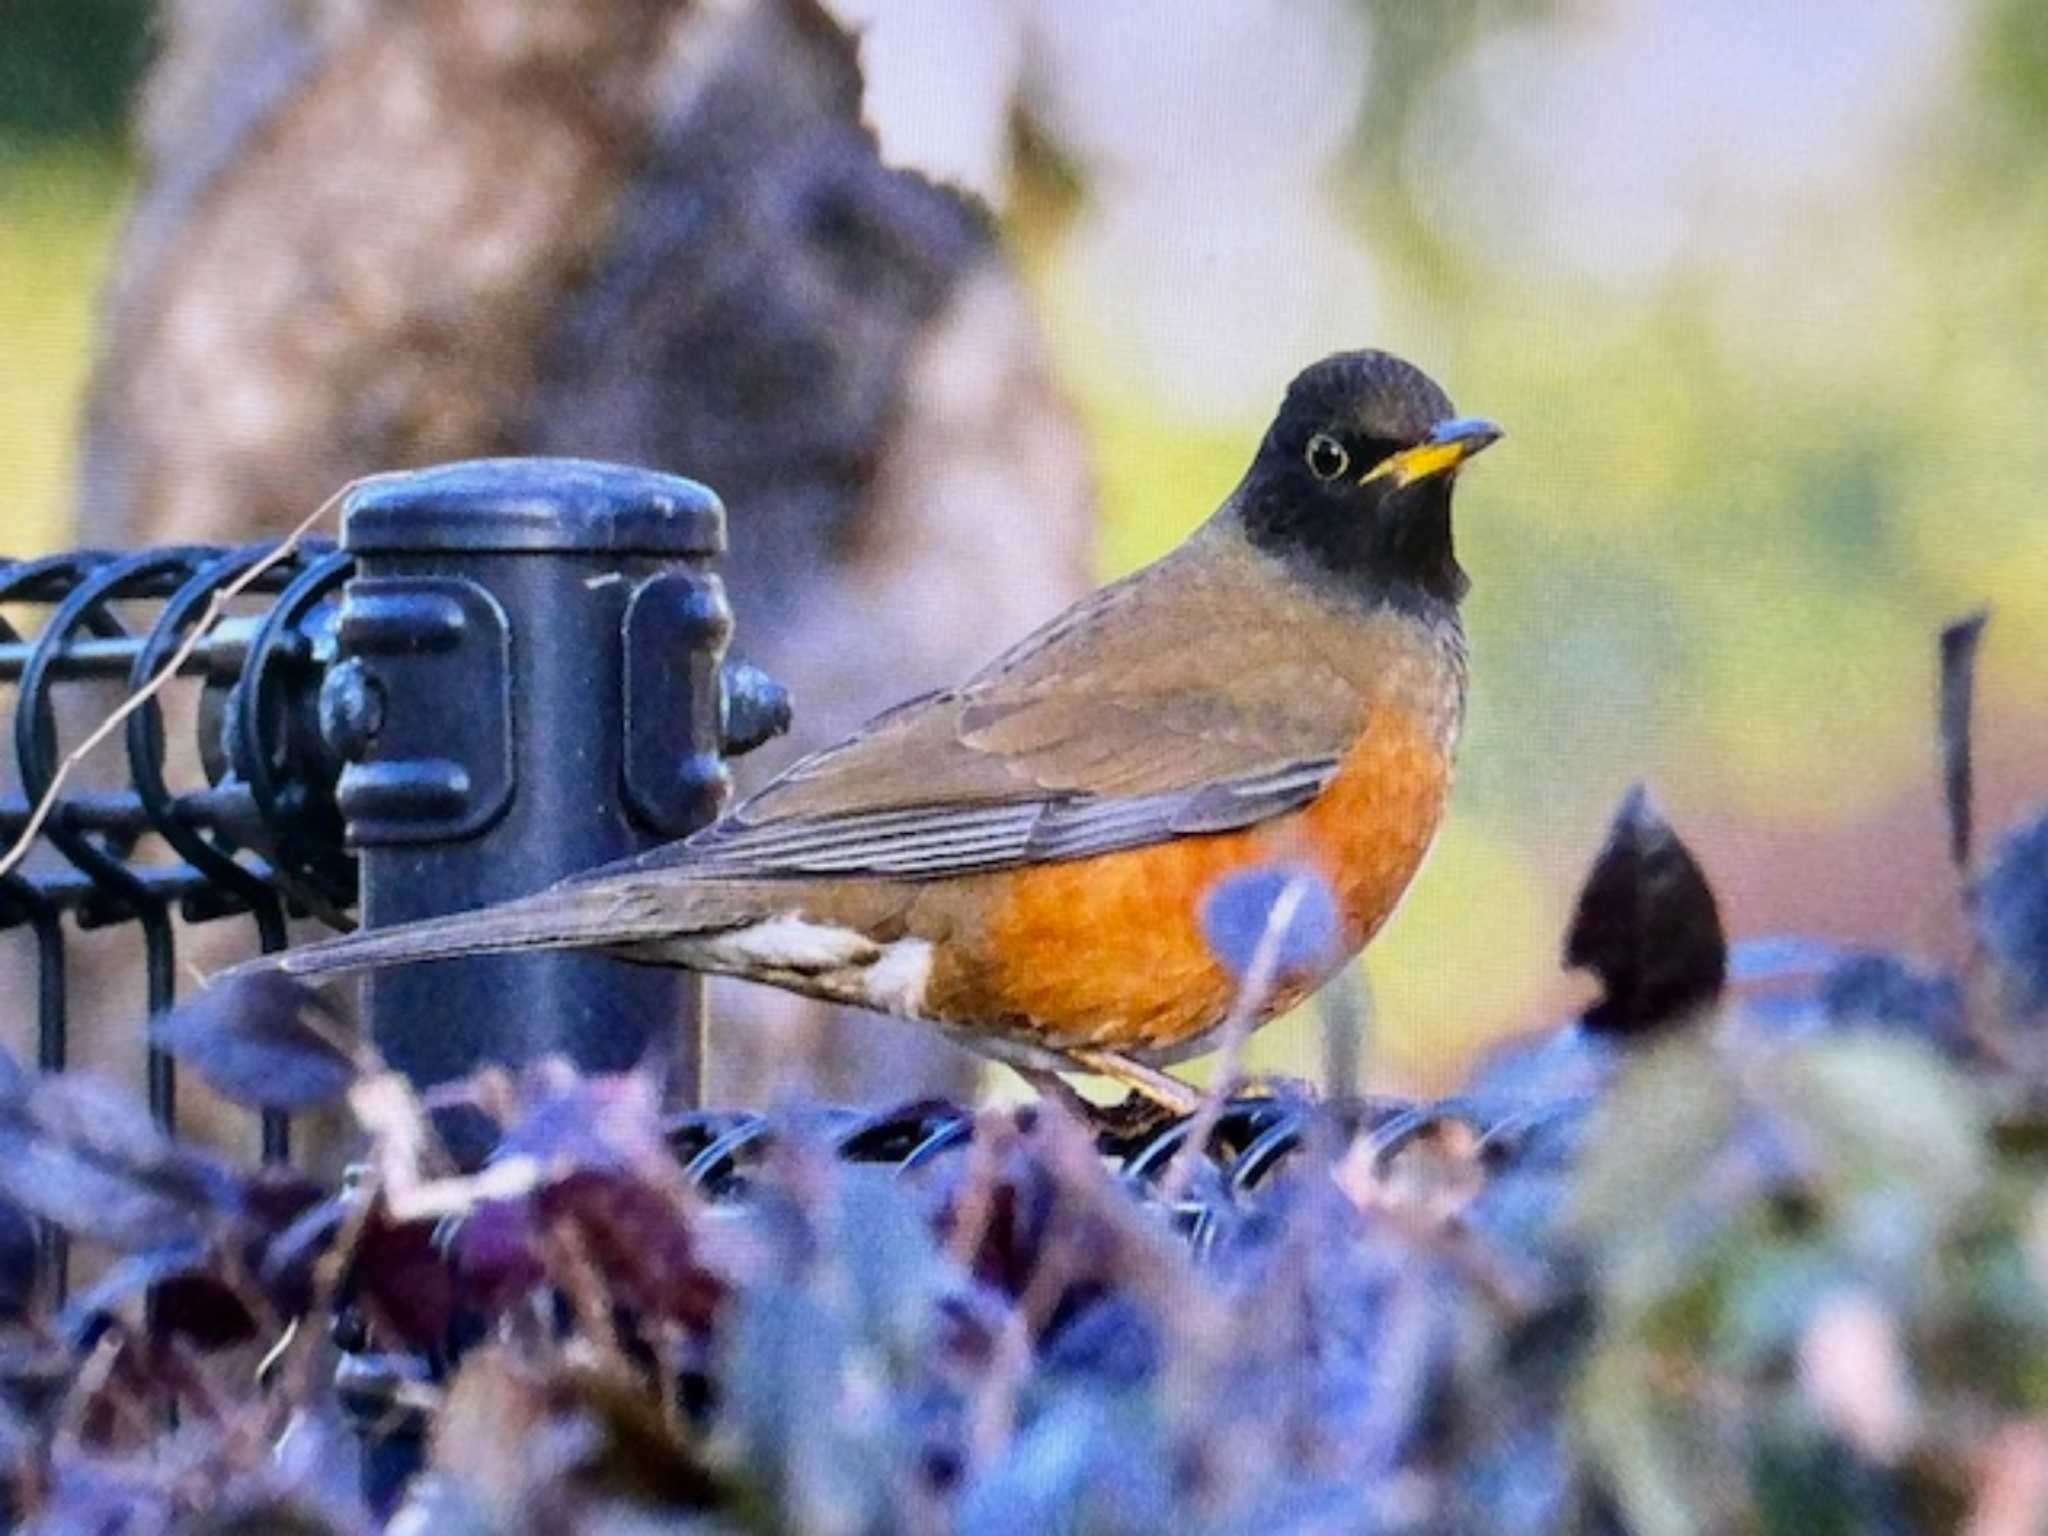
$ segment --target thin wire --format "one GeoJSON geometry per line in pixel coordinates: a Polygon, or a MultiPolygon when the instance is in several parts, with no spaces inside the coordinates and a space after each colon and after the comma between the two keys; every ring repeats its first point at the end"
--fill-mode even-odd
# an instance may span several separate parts
{"type": "Polygon", "coordinates": [[[1223,1105],[1235,1086],[1241,1049],[1277,981],[1284,941],[1309,890],[1308,877],[1297,875],[1288,880],[1269,907],[1266,922],[1243,978],[1232,1009],[1219,1032],[1219,1046],[1209,1085],[1198,1112],[1189,1120],[1185,1136],[1160,1181],[1160,1198],[1169,1210],[1185,1191],[1216,1127],[1223,1105]]]}

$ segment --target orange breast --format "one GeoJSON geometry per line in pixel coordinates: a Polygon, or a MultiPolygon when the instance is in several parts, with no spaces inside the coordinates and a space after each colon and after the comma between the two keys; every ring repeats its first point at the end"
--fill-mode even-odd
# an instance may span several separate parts
{"type": "Polygon", "coordinates": [[[936,975],[929,1002],[941,1017],[987,1026],[1056,1048],[1091,1046],[1129,1052],[1164,1052],[1193,1041],[1222,1020],[1232,997],[1232,981],[1207,949],[1198,917],[1203,896],[1218,879],[1261,862],[1309,863],[1329,879],[1346,923],[1346,958],[1363,947],[1390,914],[1418,868],[1440,823],[1448,788],[1449,764],[1436,738],[1419,726],[1380,713],[1321,796],[1301,811],[1244,831],[1204,836],[1087,859],[1044,865],[992,877],[986,920],[971,938],[957,937],[936,975]]]}

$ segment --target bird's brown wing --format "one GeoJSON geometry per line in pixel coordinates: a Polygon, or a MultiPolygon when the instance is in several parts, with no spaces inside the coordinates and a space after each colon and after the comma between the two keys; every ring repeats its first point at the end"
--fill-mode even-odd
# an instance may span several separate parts
{"type": "Polygon", "coordinates": [[[1103,591],[1015,648],[966,685],[899,705],[839,745],[804,760],[713,827],[686,841],[582,878],[680,868],[711,879],[844,875],[930,879],[1144,846],[1175,835],[1233,830],[1297,808],[1321,793],[1363,724],[1359,688],[1324,656],[1304,620],[1222,628],[1216,617],[1272,597],[1252,572],[1214,560],[1170,562],[1103,591]]]}

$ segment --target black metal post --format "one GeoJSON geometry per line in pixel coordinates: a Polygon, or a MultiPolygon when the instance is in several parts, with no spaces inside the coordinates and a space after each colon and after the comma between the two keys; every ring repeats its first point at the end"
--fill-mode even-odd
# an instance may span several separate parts
{"type": "MultiPolygon", "coordinates": [[[[495,902],[681,835],[715,816],[730,783],[721,756],[721,658],[732,621],[710,561],[723,548],[723,508],[710,490],[676,476],[574,460],[482,460],[378,479],[346,501],[342,542],[358,561],[339,619],[340,660],[320,694],[321,734],[345,760],[335,795],[361,863],[361,918],[372,928],[495,902]]],[[[674,1083],[692,1100],[699,1080],[697,988],[677,973],[584,953],[552,952],[431,963],[371,976],[365,988],[366,1017],[384,1057],[424,1086],[464,1075],[488,1060],[514,1065],[559,1052],[587,1070],[620,1070],[643,1060],[672,1028],[674,1083]]]]}

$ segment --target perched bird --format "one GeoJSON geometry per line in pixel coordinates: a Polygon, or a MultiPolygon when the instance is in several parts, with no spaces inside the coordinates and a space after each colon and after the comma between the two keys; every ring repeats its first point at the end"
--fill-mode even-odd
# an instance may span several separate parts
{"type": "Polygon", "coordinates": [[[1244,480],[1179,549],[1076,605],[961,685],[910,700],[791,768],[709,828],[669,846],[494,907],[329,941],[256,963],[306,977],[452,956],[540,947],[597,947],[630,959],[734,975],[935,1024],[959,1041],[1037,1076],[1070,1069],[1105,1074],[1170,1107],[1185,1108],[1190,1091],[1157,1068],[1195,1052],[1227,1014],[1234,983],[1205,943],[1199,911],[1205,892],[1240,868],[1279,863],[1315,868],[1335,895],[1342,936],[1323,975],[1296,978],[1265,1004],[1270,1015],[1303,995],[1377,933],[1421,864],[1443,817],[1468,673],[1458,606],[1468,584],[1453,555],[1451,496],[1458,466],[1500,436],[1490,422],[1455,417],[1446,395],[1415,367],[1382,352],[1333,355],[1296,377],[1244,480]]]}

